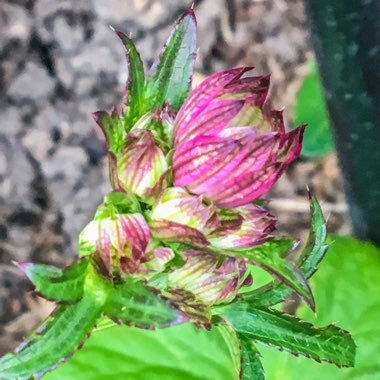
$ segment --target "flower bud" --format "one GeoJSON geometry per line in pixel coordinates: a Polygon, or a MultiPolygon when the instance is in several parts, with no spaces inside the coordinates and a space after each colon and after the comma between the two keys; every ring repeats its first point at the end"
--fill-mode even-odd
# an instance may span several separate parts
{"type": "Polygon", "coordinates": [[[153,207],[152,216],[151,214],[153,232],[156,237],[163,239],[187,242],[197,245],[203,246],[208,244],[207,240],[203,232],[207,223],[211,216],[210,208],[202,204],[202,198],[198,196],[189,195],[184,189],[177,187],[166,189],[153,207]]]}
{"type": "Polygon", "coordinates": [[[246,205],[230,211],[219,214],[219,226],[208,237],[210,243],[214,248],[223,249],[228,249],[251,248],[262,244],[270,238],[270,234],[275,228],[276,222],[273,216],[269,214],[267,210],[255,205],[246,205]]]}
{"type": "Polygon", "coordinates": [[[220,265],[220,257],[214,254],[209,253],[197,250],[190,250],[183,253],[185,264],[180,268],[169,274],[168,279],[168,288],[184,290],[194,295],[197,300],[206,305],[213,305],[232,301],[240,288],[244,283],[246,268],[245,261],[239,258],[227,257],[220,265]]]}
{"type": "Polygon", "coordinates": [[[147,254],[146,260],[147,260],[144,264],[144,268],[150,272],[162,272],[165,268],[168,263],[175,257],[173,250],[167,247],[157,247],[147,254]]]}
{"type": "Polygon", "coordinates": [[[141,197],[150,197],[155,187],[160,185],[164,178],[168,168],[165,156],[160,148],[155,144],[153,136],[149,130],[137,129],[129,133],[127,137],[124,145],[120,152],[116,155],[117,176],[119,185],[122,190],[136,194],[141,197]]]}
{"type": "Polygon", "coordinates": [[[237,68],[212,75],[191,92],[179,111],[174,122],[174,138],[175,150],[173,158],[174,185],[185,187],[193,194],[202,195],[222,208],[232,208],[248,204],[269,190],[290,163],[300,155],[304,125],[286,134],[281,111],[270,111],[265,102],[269,87],[269,77],[241,77],[251,68],[237,68]]]}
{"type": "Polygon", "coordinates": [[[97,258],[101,260],[107,275],[113,276],[112,273],[121,271],[131,273],[135,272],[138,268],[140,262],[144,255],[150,239],[150,235],[149,228],[144,218],[141,214],[119,214],[115,216],[92,221],[84,228],[79,237],[80,256],[91,254],[95,254],[97,258]]]}

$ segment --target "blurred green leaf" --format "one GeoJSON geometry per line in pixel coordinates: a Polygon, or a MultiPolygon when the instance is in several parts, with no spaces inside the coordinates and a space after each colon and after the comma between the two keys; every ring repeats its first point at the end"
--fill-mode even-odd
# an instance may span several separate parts
{"type": "Polygon", "coordinates": [[[188,94],[190,89],[195,57],[196,43],[196,20],[193,12],[190,8],[182,16],[165,45],[161,57],[154,64],[152,69],[156,69],[154,73],[148,81],[146,95],[147,103],[152,107],[156,105],[161,106],[166,99],[175,111],[179,109],[188,94]]]}
{"type": "Polygon", "coordinates": [[[117,113],[113,112],[111,114],[106,111],[98,111],[93,113],[94,119],[101,129],[102,130],[106,140],[107,149],[112,153],[117,154],[124,145],[124,135],[125,137],[124,128],[124,121],[119,117],[117,113]]]}
{"type": "MultiPolygon", "coordinates": [[[[326,225],[321,207],[315,197],[310,197],[311,219],[311,226],[307,242],[298,260],[298,265],[304,275],[307,279],[313,275],[317,269],[319,264],[323,258],[327,248],[326,241],[326,225]]],[[[275,281],[254,290],[248,294],[244,294],[244,298],[249,301],[252,306],[272,306],[280,302],[290,295],[292,291],[283,284],[277,281],[275,281]]]]}
{"type": "MultiPolygon", "coordinates": [[[[289,243],[277,245],[276,243],[268,242],[256,248],[236,251],[234,251],[235,256],[243,257],[254,263],[267,271],[298,293],[309,305],[313,310],[314,306],[314,300],[309,286],[301,271],[292,263],[284,257],[284,248],[288,249],[289,243]]],[[[254,299],[254,295],[248,297],[254,299]]],[[[282,299],[280,296],[280,300],[275,303],[278,303],[282,299]]],[[[248,295],[244,295],[245,298],[249,296],[248,295]]],[[[257,291],[253,291],[254,294],[257,291]]]]}
{"type": "Polygon", "coordinates": [[[50,265],[29,263],[21,263],[18,266],[27,276],[33,284],[38,292],[44,297],[52,300],[65,301],[75,301],[81,298],[83,294],[83,287],[87,272],[88,260],[79,260],[72,265],[65,269],[61,269],[50,265]]]}
{"type": "Polygon", "coordinates": [[[224,343],[226,344],[228,348],[233,362],[233,366],[235,369],[235,379],[240,379],[241,372],[242,368],[242,352],[241,339],[238,335],[234,328],[230,324],[224,323],[218,323],[217,328],[224,339],[224,343]]]}
{"type": "Polygon", "coordinates": [[[318,361],[325,361],[333,363],[339,366],[351,366],[354,364],[355,352],[355,344],[349,334],[345,331],[333,325],[329,325],[322,328],[317,328],[306,322],[289,315],[280,312],[276,310],[255,308],[245,303],[235,303],[228,305],[219,307],[215,310],[218,315],[230,323],[241,336],[262,343],[273,346],[281,350],[286,350],[296,355],[300,354],[318,361]]]}
{"type": "Polygon", "coordinates": [[[278,354],[275,350],[266,348],[262,349],[264,365],[269,380],[291,380],[298,379],[319,380],[371,380],[380,379],[380,329],[379,325],[380,317],[379,277],[380,267],[380,249],[369,243],[361,242],[348,237],[335,237],[321,266],[312,281],[318,311],[316,316],[303,306],[299,311],[299,315],[312,323],[323,325],[335,320],[341,327],[348,330],[352,333],[358,347],[355,367],[351,369],[339,369],[327,364],[319,364],[283,353],[278,354]]]}
{"type": "Polygon", "coordinates": [[[305,132],[303,143],[302,156],[311,157],[322,156],[334,150],[334,144],[330,128],[330,124],[318,69],[314,60],[309,64],[309,73],[305,78],[297,94],[296,98],[294,124],[295,125],[306,123],[308,125],[305,132]]]}
{"type": "Polygon", "coordinates": [[[241,380],[265,380],[264,369],[260,360],[261,356],[259,352],[252,341],[241,335],[240,339],[241,345],[242,363],[241,380]]]}
{"type": "Polygon", "coordinates": [[[63,305],[59,305],[57,309],[47,321],[18,349],[17,354],[7,354],[0,359],[0,377],[2,380],[15,379],[28,379],[33,375],[41,375],[47,371],[52,369],[67,358],[85,339],[87,335],[94,325],[101,312],[101,307],[92,295],[86,294],[81,300],[74,304],[63,305]]]}
{"type": "Polygon", "coordinates": [[[94,333],[81,351],[77,352],[69,362],[55,371],[47,375],[43,380],[66,380],[70,379],[91,380],[123,379],[138,380],[231,380],[235,379],[233,366],[228,351],[219,332],[215,329],[210,331],[198,330],[191,324],[186,324],[166,329],[162,329],[153,331],[141,330],[131,327],[119,326],[100,331],[94,333]]]}
{"type": "Polygon", "coordinates": [[[104,312],[113,319],[119,320],[124,323],[144,328],[160,328],[181,323],[185,317],[175,308],[165,301],[151,289],[150,289],[140,281],[130,278],[124,282],[115,286],[110,292],[105,307],[104,312]]]}

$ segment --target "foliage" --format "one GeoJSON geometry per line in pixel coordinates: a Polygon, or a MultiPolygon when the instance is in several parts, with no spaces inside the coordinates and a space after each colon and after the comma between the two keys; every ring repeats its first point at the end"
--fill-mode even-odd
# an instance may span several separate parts
{"type": "Polygon", "coordinates": [[[269,348],[263,349],[263,360],[268,378],[272,380],[292,380],[296,378],[306,378],[312,380],[322,379],[329,380],[351,379],[370,380],[380,378],[380,361],[378,355],[380,349],[379,330],[378,322],[380,318],[380,302],[378,294],[378,275],[380,268],[380,250],[370,243],[361,242],[348,237],[331,237],[331,245],[326,258],[312,281],[312,285],[315,290],[314,294],[319,307],[316,316],[304,307],[299,308],[298,315],[317,325],[323,325],[335,319],[342,327],[351,331],[358,346],[355,368],[338,369],[326,364],[317,364],[302,358],[297,358],[284,354],[280,354],[269,348]]]}
{"type": "Polygon", "coordinates": [[[111,377],[117,379],[138,379],[144,380],[167,379],[178,380],[186,379],[193,380],[203,378],[219,380],[233,378],[233,368],[231,364],[228,351],[224,348],[223,340],[216,329],[209,332],[200,331],[190,324],[184,324],[172,328],[153,331],[146,331],[130,327],[116,326],[100,331],[96,331],[82,350],[76,353],[68,363],[43,378],[47,380],[62,380],[80,378],[86,380],[101,380],[111,377]]]}
{"type": "MultiPolygon", "coordinates": [[[[259,374],[258,370],[253,369],[260,358],[264,365],[267,378],[271,380],[291,380],[299,378],[306,378],[312,380],[374,379],[380,376],[380,364],[377,353],[380,349],[378,337],[378,321],[380,317],[380,309],[377,285],[377,275],[380,268],[380,250],[369,243],[363,243],[347,237],[333,237],[330,249],[320,269],[312,281],[316,303],[320,307],[316,316],[304,306],[299,309],[298,315],[317,325],[324,325],[334,319],[345,328],[352,331],[358,345],[358,350],[356,368],[339,369],[329,364],[320,364],[304,358],[277,351],[270,347],[260,346],[261,356],[252,348],[253,343],[249,340],[242,340],[242,345],[250,347],[243,355],[249,355],[244,362],[249,368],[245,369],[246,379],[256,379],[252,374],[259,374]]],[[[163,364],[164,369],[169,367],[171,372],[166,376],[174,380],[201,378],[209,380],[228,379],[235,379],[234,369],[240,360],[239,350],[234,352],[233,344],[229,355],[226,346],[216,330],[210,332],[198,330],[186,324],[169,329],[159,330],[152,332],[119,326],[94,333],[83,349],[74,355],[72,360],[54,372],[46,376],[46,380],[62,380],[68,378],[75,378],[80,373],[84,380],[101,380],[111,374],[107,369],[112,368],[112,374],[125,373],[131,376],[139,371],[142,379],[152,379],[159,378],[158,368],[152,361],[163,364]]],[[[227,343],[236,341],[231,334],[232,330],[223,323],[218,330],[228,330],[222,334],[227,343]]]]}
{"type": "Polygon", "coordinates": [[[330,127],[330,123],[318,69],[314,60],[309,65],[309,71],[298,91],[296,98],[294,122],[296,126],[300,123],[307,122],[308,125],[305,132],[302,153],[306,157],[316,157],[324,155],[334,150],[334,145],[332,133],[330,127]]]}

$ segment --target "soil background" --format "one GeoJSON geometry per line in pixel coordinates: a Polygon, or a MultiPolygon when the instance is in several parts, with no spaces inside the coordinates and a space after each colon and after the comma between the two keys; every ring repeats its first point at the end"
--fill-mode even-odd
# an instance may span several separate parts
{"type": "MultiPolygon", "coordinates": [[[[109,25],[132,35],[148,68],[159,51],[176,19],[192,2],[181,0],[0,0],[0,354],[15,347],[30,330],[52,310],[53,305],[33,294],[31,285],[11,262],[33,261],[63,266],[69,264],[77,255],[77,235],[92,217],[97,206],[109,189],[104,139],[91,118],[91,112],[109,108],[120,101],[127,77],[123,48],[109,25]]],[[[277,108],[284,108],[288,125],[292,126],[292,112],[297,91],[307,71],[307,64],[313,57],[302,0],[204,0],[194,2],[199,27],[198,42],[199,49],[194,85],[210,73],[240,65],[254,65],[257,74],[271,73],[271,105],[277,108]]],[[[331,154],[316,160],[299,159],[273,188],[269,207],[279,220],[279,233],[288,233],[303,239],[309,226],[309,210],[306,185],[318,196],[329,219],[329,232],[350,233],[350,228],[340,175],[335,155],[331,154]]]]}

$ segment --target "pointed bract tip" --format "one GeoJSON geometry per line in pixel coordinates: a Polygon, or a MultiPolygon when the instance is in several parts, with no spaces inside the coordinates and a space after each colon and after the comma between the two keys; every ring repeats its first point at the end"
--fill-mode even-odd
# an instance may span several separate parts
{"type": "Polygon", "coordinates": [[[19,268],[17,269],[19,269],[29,277],[29,271],[28,269],[33,266],[33,263],[27,262],[23,262],[19,263],[14,261],[11,262],[19,268]]]}
{"type": "Polygon", "coordinates": [[[308,304],[310,308],[313,312],[315,315],[316,313],[316,305],[314,299],[312,301],[311,299],[309,303],[308,301],[308,304]]]}
{"type": "Polygon", "coordinates": [[[194,2],[191,7],[186,10],[180,17],[177,23],[178,25],[181,22],[188,16],[197,24],[196,15],[195,17],[194,8],[194,2]]]}
{"type": "Polygon", "coordinates": [[[128,38],[129,38],[125,33],[110,26],[111,30],[123,41],[123,39],[128,38]]]}
{"type": "Polygon", "coordinates": [[[109,114],[105,111],[100,111],[102,110],[94,112],[91,114],[95,122],[98,123],[100,120],[101,122],[102,117],[106,114],[109,114]]]}
{"type": "Polygon", "coordinates": [[[116,29],[111,25],[109,25],[109,28],[114,32],[116,32],[116,29]]]}
{"type": "Polygon", "coordinates": [[[306,190],[308,194],[309,201],[311,201],[313,197],[313,196],[309,187],[307,183],[306,186],[305,184],[306,190]]]}
{"type": "Polygon", "coordinates": [[[244,66],[240,67],[238,67],[236,68],[241,70],[241,75],[254,69],[254,66],[244,66]]]}

